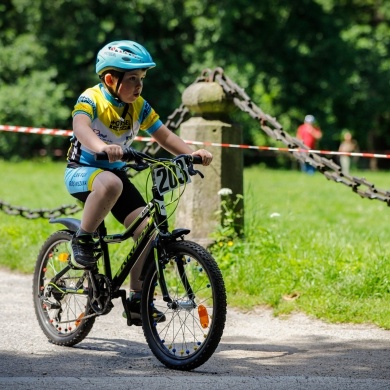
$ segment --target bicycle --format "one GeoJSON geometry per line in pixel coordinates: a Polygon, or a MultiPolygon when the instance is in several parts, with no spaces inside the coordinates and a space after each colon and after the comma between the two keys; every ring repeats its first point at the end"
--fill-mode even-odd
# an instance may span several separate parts
{"type": "MultiPolygon", "coordinates": [[[[112,299],[120,298],[127,317],[127,325],[134,325],[126,302],[127,292],[121,288],[133,266],[148,246],[152,248],[146,258],[141,275],[142,282],[141,315],[143,332],[148,345],[155,357],[168,368],[180,370],[193,370],[206,362],[212,356],[220,341],[225,327],[227,302],[224,282],[216,261],[203,247],[184,238],[191,230],[181,228],[169,231],[165,195],[176,190],[183,191],[193,175],[199,174],[203,178],[202,173],[194,169],[193,165],[202,161],[197,156],[181,155],[171,159],[153,157],[129,148],[124,151],[123,161],[127,161],[127,167],[140,171],[148,169],[152,180],[152,198],[131,225],[121,233],[108,234],[104,220],[95,233],[102,254],[93,270],[76,270],[70,263],[69,243],[80,224],[80,220],[73,218],[53,218],[49,222],[62,224],[66,227],[50,235],[42,246],[38,255],[33,278],[33,296],[35,311],[40,327],[50,342],[62,346],[73,346],[80,342],[89,334],[97,317],[108,314],[113,306],[112,299]],[[141,223],[147,219],[147,224],[114,275],[108,245],[112,243],[121,243],[127,241],[141,223]],[[164,314],[164,322],[154,317],[155,308],[164,314]]],[[[107,159],[107,154],[98,153],[94,158],[107,159]]]]}

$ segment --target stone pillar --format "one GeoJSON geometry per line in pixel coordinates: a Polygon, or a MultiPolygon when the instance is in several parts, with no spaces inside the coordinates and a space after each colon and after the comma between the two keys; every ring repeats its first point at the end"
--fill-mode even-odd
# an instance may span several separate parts
{"type": "MultiPolygon", "coordinates": [[[[192,177],[192,183],[188,185],[180,201],[176,214],[175,226],[189,228],[192,232],[186,237],[206,247],[213,242],[210,235],[221,222],[221,216],[216,215],[221,203],[221,198],[218,192],[221,188],[228,188],[232,190],[234,199],[236,194],[243,194],[243,162],[242,149],[216,146],[205,146],[201,145],[193,148],[203,148],[209,150],[213,155],[213,162],[207,167],[198,164],[194,167],[204,174],[204,180],[199,176],[192,177]]],[[[188,121],[182,123],[180,129],[180,135],[183,140],[199,141],[223,144],[242,144],[242,130],[230,121],[229,114],[234,108],[232,101],[227,99],[221,86],[214,82],[200,82],[191,85],[183,92],[182,99],[183,103],[193,115],[188,121]]],[[[242,220],[237,222],[242,224],[242,220]]]]}

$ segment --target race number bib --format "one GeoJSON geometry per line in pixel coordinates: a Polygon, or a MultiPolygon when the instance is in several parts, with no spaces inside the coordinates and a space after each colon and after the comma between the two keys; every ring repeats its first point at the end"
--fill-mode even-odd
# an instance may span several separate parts
{"type": "Polygon", "coordinates": [[[163,195],[174,190],[179,187],[191,182],[190,176],[188,172],[188,168],[185,161],[184,156],[175,161],[176,165],[174,164],[170,164],[167,166],[159,166],[153,169],[153,174],[155,182],[156,183],[158,192],[163,195]]]}

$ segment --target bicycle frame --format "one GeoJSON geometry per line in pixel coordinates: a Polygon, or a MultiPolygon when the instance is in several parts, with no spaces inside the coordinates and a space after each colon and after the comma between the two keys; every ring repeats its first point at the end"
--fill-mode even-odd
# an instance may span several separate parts
{"type": "Polygon", "coordinates": [[[193,168],[193,164],[201,164],[201,158],[195,161],[191,155],[182,155],[172,159],[156,159],[134,151],[128,151],[126,160],[135,159],[134,169],[141,171],[149,168],[152,178],[152,198],[130,225],[119,233],[108,234],[104,220],[94,233],[95,244],[94,251],[96,262],[91,268],[81,269],[72,265],[72,252],[71,243],[75,233],[81,225],[81,221],[74,218],[51,219],[50,223],[61,223],[67,227],[51,234],[44,242],[39,252],[34,272],[33,285],[34,306],[39,325],[50,342],[63,346],[72,346],[82,341],[90,332],[97,316],[109,314],[113,306],[112,298],[121,298],[127,325],[142,326],[146,341],[156,358],[167,367],[180,370],[192,370],[207,361],[216,349],[221,339],[226,319],[226,292],[222,275],[215,260],[207,250],[198,244],[183,237],[191,231],[187,229],[168,230],[169,213],[165,209],[181,197],[173,197],[165,202],[164,195],[190,182],[189,176],[203,175],[193,168]],[[117,270],[112,271],[110,244],[123,242],[131,238],[135,239],[117,270]],[[135,271],[142,284],[141,293],[135,300],[127,300],[127,289],[121,287],[130,273],[135,271]]]}
{"type": "MultiPolygon", "coordinates": [[[[172,232],[168,231],[168,221],[164,196],[159,193],[152,174],[153,181],[152,188],[152,199],[143,209],[128,228],[123,233],[109,234],[108,235],[104,220],[98,228],[97,232],[102,252],[102,257],[105,276],[110,280],[112,291],[112,298],[122,297],[122,301],[126,299],[126,291],[120,289],[132,269],[144,251],[154,247],[153,251],[145,258],[144,267],[151,261],[155,260],[158,271],[161,266],[158,261],[159,255],[159,251],[157,243],[158,240],[174,240],[190,232],[188,229],[176,229],[172,232]],[[113,277],[108,245],[111,243],[120,243],[134,236],[136,229],[148,219],[147,223],[135,241],[133,246],[120,266],[113,277]],[[155,240],[154,244],[150,245],[152,240],[155,240]]],[[[72,218],[51,219],[50,223],[61,223],[73,230],[77,230],[79,221],[72,218]]],[[[161,285],[166,302],[171,302],[166,290],[164,281],[161,279],[161,285]]],[[[66,272],[69,270],[69,266],[64,268],[52,281],[53,283],[66,272]]],[[[144,273],[142,270],[141,279],[144,273]]],[[[154,166],[149,168],[153,170],[154,166]]]]}

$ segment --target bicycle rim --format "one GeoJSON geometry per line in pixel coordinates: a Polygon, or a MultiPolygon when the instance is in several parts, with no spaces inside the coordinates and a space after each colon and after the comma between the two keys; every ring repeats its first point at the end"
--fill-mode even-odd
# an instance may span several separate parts
{"type": "Polygon", "coordinates": [[[95,319],[91,314],[89,303],[87,274],[83,271],[69,268],[65,273],[56,280],[53,279],[68,266],[69,251],[68,244],[72,236],[70,232],[60,231],[50,236],[41,248],[38,258],[34,275],[33,291],[35,311],[41,328],[50,341],[55,344],[71,346],[83,340],[91,329],[95,319]]]}
{"type": "Polygon", "coordinates": [[[214,259],[201,247],[194,243],[186,241],[171,243],[168,249],[169,259],[163,270],[165,282],[172,302],[167,304],[163,299],[162,292],[157,280],[157,272],[153,266],[144,281],[144,291],[142,305],[142,317],[144,333],[149,346],[156,357],[167,367],[180,370],[191,370],[205,363],[211,356],[217,347],[222,336],[226,318],[226,293],[221,273],[214,259]],[[155,308],[166,316],[164,322],[158,320],[155,313],[155,308]]]}

